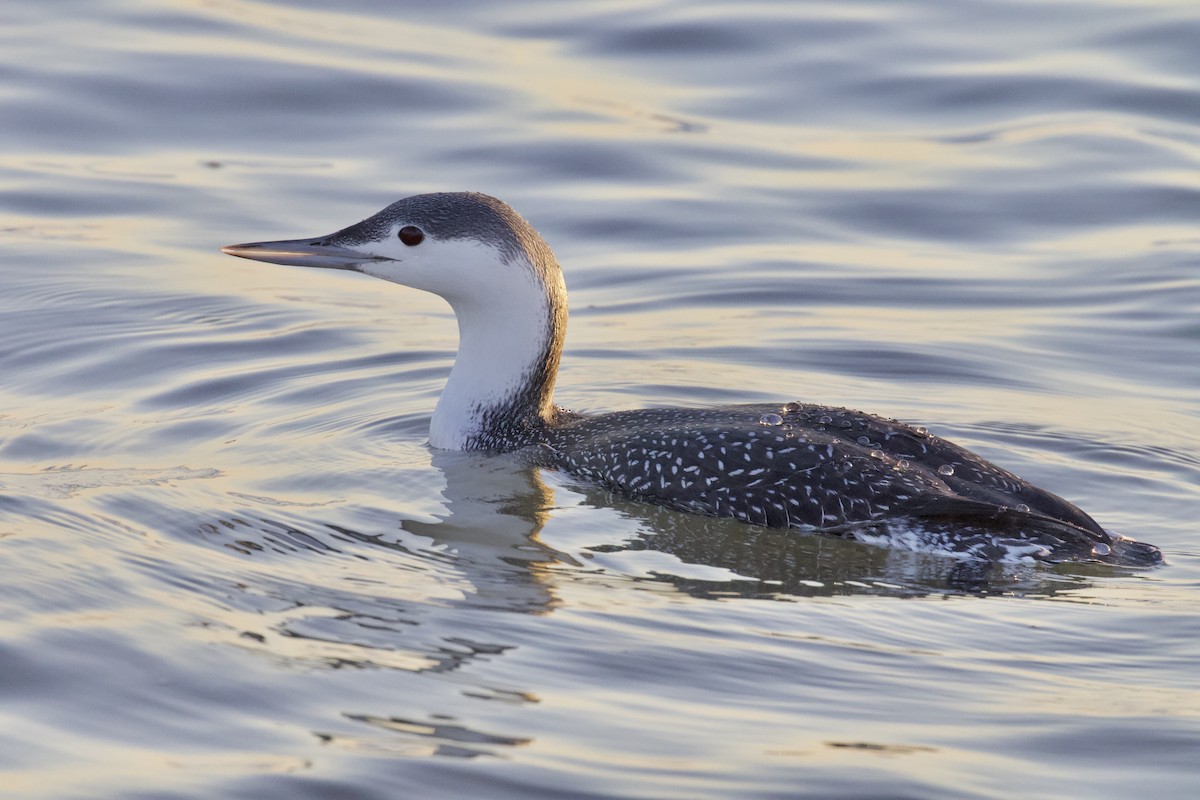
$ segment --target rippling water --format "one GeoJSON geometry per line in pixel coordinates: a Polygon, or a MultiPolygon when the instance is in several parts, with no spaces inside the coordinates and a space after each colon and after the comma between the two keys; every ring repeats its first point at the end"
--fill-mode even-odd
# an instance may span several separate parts
{"type": "Polygon", "coordinates": [[[17,798],[774,797],[1187,797],[1200,780],[1200,530],[1200,322],[1200,10],[1191,2],[936,3],[456,2],[429,4],[133,0],[63,1],[0,8],[0,687],[0,786],[17,798]],[[571,287],[572,321],[557,400],[577,410],[801,399],[851,405],[926,425],[1079,504],[1109,528],[1162,546],[1168,565],[1137,573],[1090,565],[989,567],[667,513],[498,458],[430,452],[424,444],[430,412],[454,356],[455,326],[441,301],[363,277],[245,263],[217,253],[222,243],[326,234],[416,191],[483,190],[513,203],[553,244],[571,287]]]}

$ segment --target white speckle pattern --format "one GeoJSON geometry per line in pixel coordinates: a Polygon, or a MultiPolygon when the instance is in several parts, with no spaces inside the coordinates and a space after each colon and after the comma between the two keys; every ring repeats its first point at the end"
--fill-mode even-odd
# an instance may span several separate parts
{"type": "Polygon", "coordinates": [[[546,440],[554,450],[553,465],[639,498],[684,510],[726,516],[773,527],[826,526],[879,519],[891,512],[896,502],[933,491],[951,493],[948,487],[925,470],[899,468],[896,459],[862,447],[856,439],[905,439],[903,446],[916,458],[928,451],[928,443],[903,426],[857,412],[791,403],[782,407],[747,406],[708,410],[661,409],[621,412],[573,420],[547,431],[546,440]],[[670,480],[657,481],[645,489],[647,478],[660,475],[665,462],[672,465],[670,480]],[[714,450],[725,458],[707,459],[705,454],[714,450]],[[872,436],[857,435],[870,427],[872,436]],[[680,474],[676,467],[689,464],[680,474]],[[763,418],[773,423],[764,428],[763,418]]]}
{"type": "MultiPolygon", "coordinates": [[[[782,406],[747,405],[712,409],[653,409],[569,418],[545,431],[540,464],[556,467],[640,500],[684,511],[727,517],[762,526],[813,529],[874,544],[961,557],[1008,561],[1082,559],[1108,556],[1112,538],[1078,508],[953,444],[905,424],[853,410],[792,402],[782,406]],[[782,417],[781,424],[762,425],[773,414],[782,417]]],[[[1128,559],[1153,561],[1158,552],[1143,544],[1147,552],[1126,549],[1128,559]]]]}

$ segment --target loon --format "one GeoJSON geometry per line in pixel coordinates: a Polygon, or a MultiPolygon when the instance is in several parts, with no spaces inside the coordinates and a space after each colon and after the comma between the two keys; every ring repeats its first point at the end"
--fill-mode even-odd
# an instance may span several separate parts
{"type": "Polygon", "coordinates": [[[420,194],[398,201],[357,224],[318,238],[249,243],[222,247],[226,254],[269,263],[355,271],[439,295],[453,307],[459,328],[458,354],[431,419],[429,445],[438,450],[526,451],[535,465],[558,469],[633,499],[681,510],[777,528],[799,528],[871,543],[994,561],[1094,561],[1148,567],[1163,560],[1157,547],[1108,533],[1076,506],[919,427],[844,408],[797,402],[730,406],[710,409],[644,409],[585,416],[556,406],[552,399],[567,323],[567,297],[563,274],[548,245],[526,220],[503,201],[477,192],[420,194]]]}

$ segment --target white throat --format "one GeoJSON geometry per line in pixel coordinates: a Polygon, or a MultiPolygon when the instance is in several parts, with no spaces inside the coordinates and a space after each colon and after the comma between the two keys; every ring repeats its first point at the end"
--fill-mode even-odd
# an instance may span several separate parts
{"type": "MultiPolygon", "coordinates": [[[[543,411],[542,401],[549,405],[549,391],[542,399],[539,384],[545,377],[548,348],[553,347],[552,311],[547,290],[531,269],[508,270],[503,281],[485,281],[468,295],[447,298],[456,314],[459,330],[458,353],[446,385],[433,412],[430,430],[430,444],[433,448],[456,450],[478,447],[480,438],[496,425],[497,415],[522,411],[528,414],[543,411]]],[[[549,377],[551,388],[558,359],[555,352],[549,377]]]]}
{"type": "Polygon", "coordinates": [[[511,449],[555,417],[552,394],[566,323],[566,292],[561,271],[539,238],[534,252],[505,250],[466,238],[436,240],[432,238],[408,251],[397,243],[385,259],[362,262],[357,268],[364,273],[437,294],[449,302],[456,315],[460,332],[457,357],[435,409],[430,426],[430,446],[440,449],[511,449]]]}

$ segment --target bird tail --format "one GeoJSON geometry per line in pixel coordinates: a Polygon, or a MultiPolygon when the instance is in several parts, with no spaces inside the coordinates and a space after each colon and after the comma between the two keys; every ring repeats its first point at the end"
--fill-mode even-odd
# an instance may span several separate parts
{"type": "Polygon", "coordinates": [[[937,531],[943,536],[971,543],[973,553],[977,549],[980,556],[994,558],[1025,550],[1034,557],[1049,562],[1072,561],[1097,561],[1115,565],[1140,568],[1156,566],[1163,562],[1162,552],[1153,545],[1101,531],[1087,530],[1068,522],[1033,511],[1026,511],[959,497],[934,497],[922,499],[899,511],[925,528],[937,531]]]}

